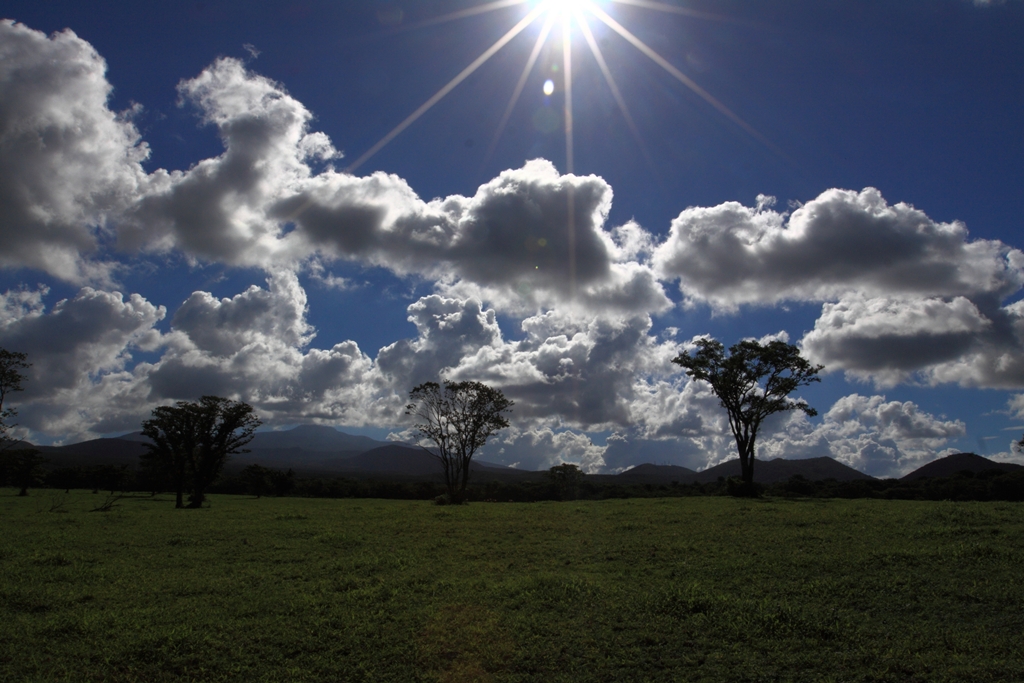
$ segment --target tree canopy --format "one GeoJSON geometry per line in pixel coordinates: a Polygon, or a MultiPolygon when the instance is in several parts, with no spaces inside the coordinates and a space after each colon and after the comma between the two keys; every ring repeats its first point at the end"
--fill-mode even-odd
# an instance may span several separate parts
{"type": "Polygon", "coordinates": [[[10,436],[10,430],[17,425],[10,424],[10,419],[17,415],[17,410],[10,406],[9,395],[14,392],[23,391],[23,383],[26,378],[22,372],[32,366],[27,361],[27,354],[0,348],[0,448],[10,447],[16,440],[10,436]]]}
{"type": "Polygon", "coordinates": [[[251,441],[257,428],[262,424],[250,404],[213,396],[203,396],[198,402],[180,401],[173,406],[164,406],[154,409],[151,418],[143,423],[143,435],[150,439],[149,452],[144,458],[144,467],[162,474],[172,480],[176,493],[176,507],[183,507],[183,494],[187,487],[190,494],[190,507],[200,507],[205,499],[205,490],[217,479],[230,455],[246,451],[242,448],[251,441]]]}
{"type": "Polygon", "coordinates": [[[570,463],[563,463],[549,468],[548,475],[558,495],[559,499],[564,501],[576,499],[584,474],[576,464],[570,463]]]}
{"type": "Polygon", "coordinates": [[[824,368],[820,365],[814,365],[801,356],[798,347],[779,340],[762,344],[755,340],[744,340],[730,347],[727,355],[722,343],[709,337],[695,341],[696,348],[693,354],[685,351],[671,361],[683,367],[691,378],[708,382],[728,414],[730,428],[737,445],[741,467],[741,475],[748,491],[752,491],[754,462],[757,433],[764,419],[772,414],[799,409],[811,417],[818,413],[801,399],[790,398],[790,394],[798,388],[819,381],[818,372],[824,368]]]}
{"type": "Polygon", "coordinates": [[[448,496],[451,503],[463,502],[470,473],[470,463],[476,451],[485,444],[488,438],[498,430],[508,427],[508,420],[504,415],[515,404],[499,390],[475,381],[452,382],[445,379],[443,386],[435,382],[428,382],[415,387],[410,393],[410,403],[406,408],[406,414],[415,416],[423,420],[414,426],[421,437],[435,443],[441,461],[448,496]]]}

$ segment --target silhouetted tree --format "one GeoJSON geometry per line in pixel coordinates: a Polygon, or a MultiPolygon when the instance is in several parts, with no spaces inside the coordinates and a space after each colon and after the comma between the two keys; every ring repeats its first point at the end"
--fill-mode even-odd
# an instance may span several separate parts
{"type": "Polygon", "coordinates": [[[22,371],[28,369],[32,365],[26,362],[27,357],[25,353],[9,351],[0,347],[0,450],[6,450],[19,441],[11,437],[10,430],[17,425],[9,423],[11,419],[17,415],[17,410],[9,405],[10,393],[23,391],[22,384],[26,378],[22,371]]]}
{"type": "Polygon", "coordinates": [[[453,382],[445,380],[442,386],[435,382],[428,382],[415,387],[410,393],[411,402],[406,409],[406,414],[418,417],[423,421],[414,426],[422,438],[432,441],[436,446],[441,460],[447,494],[453,504],[463,503],[470,472],[470,463],[475,452],[497,431],[509,425],[504,415],[515,404],[499,390],[475,381],[453,382]]]}
{"type": "Polygon", "coordinates": [[[239,475],[247,491],[258,498],[262,497],[270,488],[271,484],[270,479],[270,470],[257,464],[253,464],[244,468],[239,475]]]}
{"type": "Polygon", "coordinates": [[[10,473],[11,483],[20,490],[18,496],[27,496],[29,487],[38,487],[42,482],[43,473],[42,466],[45,460],[36,449],[28,448],[20,448],[7,451],[7,456],[10,462],[10,473]]]}
{"type": "Polygon", "coordinates": [[[152,418],[143,423],[143,434],[150,439],[148,458],[162,464],[163,469],[173,478],[176,491],[176,507],[183,507],[183,493],[187,483],[190,491],[190,507],[200,507],[205,499],[205,491],[219,475],[228,457],[233,454],[246,451],[243,447],[250,441],[261,422],[249,404],[213,396],[204,396],[197,402],[179,401],[173,406],[165,406],[154,409],[152,418]]]}
{"type": "Polygon", "coordinates": [[[753,495],[753,472],[757,432],[765,418],[775,413],[799,409],[811,417],[818,413],[804,401],[788,397],[799,387],[820,381],[817,374],[824,366],[813,365],[801,356],[798,347],[776,339],[764,345],[754,340],[745,340],[731,346],[727,356],[722,342],[708,338],[696,340],[696,350],[692,355],[685,351],[671,361],[683,367],[691,378],[708,382],[728,414],[729,424],[738,449],[741,467],[741,475],[746,494],[753,495]]]}
{"type": "Polygon", "coordinates": [[[556,490],[560,500],[575,500],[578,495],[580,483],[585,475],[576,464],[564,463],[550,468],[548,474],[556,490]]]}
{"type": "Polygon", "coordinates": [[[290,467],[287,471],[275,470],[270,470],[270,482],[276,496],[281,497],[285,496],[293,490],[295,486],[295,472],[290,467]]]}
{"type": "MultiPolygon", "coordinates": [[[[189,464],[198,448],[198,418],[195,404],[189,402],[181,401],[174,406],[163,406],[155,408],[152,412],[152,417],[142,423],[142,434],[151,441],[146,444],[148,449],[140,458],[140,465],[147,479],[153,482],[169,482],[176,495],[176,508],[184,508],[184,493],[189,464]]],[[[164,489],[162,485],[153,487],[164,489]]]]}

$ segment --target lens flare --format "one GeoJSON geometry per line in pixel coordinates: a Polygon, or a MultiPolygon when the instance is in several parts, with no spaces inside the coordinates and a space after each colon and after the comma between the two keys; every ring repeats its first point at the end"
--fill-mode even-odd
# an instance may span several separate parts
{"type": "MultiPolygon", "coordinates": [[[[535,21],[544,16],[544,25],[539,34],[485,157],[485,161],[490,158],[519,98],[530,74],[546,44],[553,25],[561,25],[563,61],[561,86],[564,96],[564,121],[566,136],[566,171],[574,171],[572,40],[574,23],[586,41],[630,131],[637,140],[648,162],[652,164],[650,155],[601,50],[601,43],[596,39],[587,22],[588,17],[594,18],[618,35],[743,131],[783,158],[787,158],[784,152],[740,117],[603,10],[601,5],[630,5],[650,10],[721,21],[729,18],[685,8],[657,0],[493,0],[412,25],[408,29],[450,21],[524,4],[530,9],[525,16],[481,55],[347,168],[347,172],[352,173],[461,83],[535,21]]],[[[538,116],[551,113],[549,109],[542,109],[533,117],[537,130],[549,130],[548,122],[538,120],[538,116]]],[[[543,86],[544,96],[551,96],[555,90],[555,81],[547,78],[543,86]]]]}
{"type": "Polygon", "coordinates": [[[565,15],[570,15],[582,9],[588,4],[587,0],[549,0],[548,6],[550,11],[561,13],[565,15]]]}

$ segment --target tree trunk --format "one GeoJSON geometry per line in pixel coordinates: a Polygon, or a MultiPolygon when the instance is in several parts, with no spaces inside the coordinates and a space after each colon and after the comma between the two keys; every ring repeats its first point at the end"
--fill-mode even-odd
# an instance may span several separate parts
{"type": "Polygon", "coordinates": [[[749,453],[740,455],[741,465],[741,477],[745,484],[753,485],[753,480],[754,458],[752,454],[749,453]]]}
{"type": "Polygon", "coordinates": [[[462,479],[460,483],[460,504],[465,501],[467,497],[466,492],[469,476],[469,471],[470,459],[466,459],[462,468],[462,479]]]}
{"type": "Polygon", "coordinates": [[[457,503],[457,490],[454,467],[448,458],[442,457],[442,463],[445,485],[449,501],[452,504],[457,503]]]}
{"type": "Polygon", "coordinates": [[[741,467],[741,476],[742,484],[736,495],[747,497],[754,497],[757,495],[753,479],[754,471],[754,442],[752,438],[749,441],[738,443],[741,467]]]}

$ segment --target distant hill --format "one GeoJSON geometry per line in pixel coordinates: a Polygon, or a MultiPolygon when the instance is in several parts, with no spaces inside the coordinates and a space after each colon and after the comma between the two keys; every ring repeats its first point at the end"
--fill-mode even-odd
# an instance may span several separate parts
{"type": "Polygon", "coordinates": [[[975,473],[992,470],[1000,470],[1008,472],[1024,469],[1021,465],[997,462],[973,453],[960,453],[947,456],[931,462],[900,478],[904,481],[925,478],[940,478],[951,477],[963,471],[969,471],[975,473]]]}
{"type": "Polygon", "coordinates": [[[368,437],[347,434],[332,427],[319,425],[301,425],[289,430],[257,432],[248,446],[251,450],[289,448],[296,448],[308,451],[321,452],[357,451],[362,452],[390,444],[390,442],[376,440],[368,437]]]}
{"type": "MultiPolygon", "coordinates": [[[[301,449],[306,451],[335,453],[341,451],[363,452],[392,442],[376,440],[368,437],[348,434],[329,426],[317,425],[300,425],[288,430],[257,432],[247,447],[251,449],[301,449]]],[[[118,439],[144,442],[149,441],[139,431],[117,437],[118,439]]]]}
{"type": "MultiPolygon", "coordinates": [[[[324,470],[361,476],[374,475],[383,475],[407,477],[440,477],[443,472],[440,457],[422,448],[399,444],[390,444],[351,456],[330,459],[322,462],[324,470]]],[[[474,479],[479,478],[485,480],[516,480],[531,477],[542,473],[528,472],[482,461],[472,460],[470,467],[474,479]]]]}
{"type": "MultiPolygon", "coordinates": [[[[367,478],[416,478],[440,476],[441,468],[437,457],[421,448],[399,443],[379,441],[364,436],[350,435],[328,426],[303,425],[288,430],[258,433],[249,445],[250,452],[233,455],[228,465],[229,474],[251,464],[280,469],[293,469],[301,475],[340,476],[367,478]]],[[[15,448],[37,448],[47,460],[50,468],[102,465],[125,465],[136,468],[139,456],[145,452],[145,439],[139,431],[116,438],[103,438],[62,446],[34,446],[26,442],[15,448]]],[[[589,480],[599,483],[666,485],[715,482],[720,477],[740,476],[740,468],[737,458],[700,472],[679,466],[643,464],[615,475],[589,475],[589,480]]],[[[839,481],[868,480],[873,478],[828,457],[805,459],[756,460],[754,469],[755,481],[765,484],[788,481],[795,474],[811,481],[833,479],[839,481]]],[[[972,453],[960,453],[938,459],[904,476],[903,480],[949,477],[963,471],[979,472],[991,470],[1014,471],[1024,469],[1021,465],[996,462],[972,453]]],[[[473,460],[474,481],[506,481],[543,480],[545,472],[531,472],[473,460]]]]}
{"type": "Polygon", "coordinates": [[[386,445],[347,457],[333,458],[322,463],[333,471],[359,471],[367,473],[397,475],[414,477],[440,475],[442,471],[441,461],[437,456],[422,449],[399,445],[386,445]]]}
{"type": "Polygon", "coordinates": [[[614,483],[625,484],[649,484],[656,485],[669,484],[674,481],[683,484],[692,483],[699,474],[694,470],[680,466],[668,465],[658,465],[647,463],[633,467],[610,478],[614,483]]]}
{"type": "MultiPolygon", "coordinates": [[[[343,459],[389,444],[366,437],[347,434],[330,427],[314,425],[304,425],[292,429],[275,432],[258,432],[247,447],[251,452],[233,455],[228,466],[229,472],[254,463],[268,467],[306,471],[324,472],[323,462],[343,459]]],[[[50,468],[104,465],[126,465],[137,468],[139,456],[146,452],[147,439],[138,431],[118,437],[96,439],[63,446],[32,446],[27,443],[18,447],[36,447],[47,460],[50,468]]]]}
{"type": "MultiPolygon", "coordinates": [[[[788,459],[756,460],[754,466],[754,482],[766,484],[788,481],[793,475],[800,475],[810,481],[820,481],[828,479],[839,481],[870,480],[872,477],[841,463],[830,457],[819,457],[806,459],[788,459]]],[[[695,480],[701,483],[715,482],[720,477],[740,476],[741,470],[738,458],[697,473],[695,480]]]]}
{"type": "Polygon", "coordinates": [[[260,448],[233,455],[226,466],[228,473],[248,465],[255,464],[270,468],[286,470],[291,468],[300,473],[324,473],[338,470],[330,464],[349,457],[358,455],[364,451],[359,450],[345,451],[316,451],[299,448],[260,448]]]}
{"type": "Polygon", "coordinates": [[[139,456],[147,450],[144,443],[116,438],[101,438],[63,446],[34,446],[47,461],[46,465],[51,468],[57,468],[99,465],[127,465],[133,469],[137,466],[139,456]]]}

